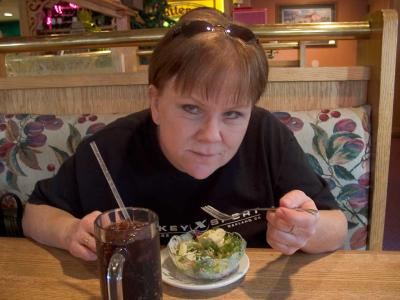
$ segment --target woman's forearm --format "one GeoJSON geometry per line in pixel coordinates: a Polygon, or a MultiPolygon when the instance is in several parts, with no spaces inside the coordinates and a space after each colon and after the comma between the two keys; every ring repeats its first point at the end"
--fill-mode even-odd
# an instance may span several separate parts
{"type": "Polygon", "coordinates": [[[320,210],[320,216],[315,233],[301,250],[308,253],[319,253],[333,251],[338,249],[342,247],[343,243],[348,231],[347,226],[347,220],[344,214],[339,210],[320,210]]]}
{"type": "Polygon", "coordinates": [[[22,225],[25,236],[29,237],[41,243],[52,246],[64,249],[68,249],[69,237],[70,236],[69,232],[71,229],[79,220],[67,212],[47,205],[37,205],[28,203],[25,207],[24,214],[22,221],[22,225]]]}

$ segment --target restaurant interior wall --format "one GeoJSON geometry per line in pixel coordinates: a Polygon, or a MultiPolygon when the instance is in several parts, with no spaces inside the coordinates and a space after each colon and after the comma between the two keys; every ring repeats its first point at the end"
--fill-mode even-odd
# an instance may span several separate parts
{"type": "MultiPolygon", "coordinates": [[[[268,24],[279,23],[276,19],[276,15],[279,5],[291,5],[314,4],[330,4],[334,3],[336,6],[336,21],[340,22],[351,21],[360,21],[368,14],[368,4],[367,0],[310,0],[306,1],[288,0],[247,0],[246,4],[254,8],[267,8],[268,20],[268,24]]],[[[356,65],[357,58],[356,57],[357,48],[356,41],[337,41],[337,46],[331,47],[307,47],[306,66],[345,66],[356,65]]],[[[298,59],[298,50],[285,50],[283,51],[279,51],[273,60],[290,61],[298,59]]]]}

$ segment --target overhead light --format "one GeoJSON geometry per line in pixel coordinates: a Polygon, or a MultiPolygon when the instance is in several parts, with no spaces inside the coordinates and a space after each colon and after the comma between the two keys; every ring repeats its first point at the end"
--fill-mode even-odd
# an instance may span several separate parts
{"type": "Polygon", "coordinates": [[[5,12],[3,15],[6,17],[12,17],[13,15],[13,14],[9,12],[5,12]]]}

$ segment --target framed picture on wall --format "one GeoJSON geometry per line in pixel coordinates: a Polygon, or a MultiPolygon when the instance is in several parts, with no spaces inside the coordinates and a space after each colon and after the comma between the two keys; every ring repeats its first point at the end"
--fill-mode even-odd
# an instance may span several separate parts
{"type": "Polygon", "coordinates": [[[330,4],[317,4],[295,5],[279,5],[277,11],[277,19],[279,23],[291,24],[292,23],[304,23],[327,22],[331,22],[336,21],[336,8],[334,3],[330,4]]]}

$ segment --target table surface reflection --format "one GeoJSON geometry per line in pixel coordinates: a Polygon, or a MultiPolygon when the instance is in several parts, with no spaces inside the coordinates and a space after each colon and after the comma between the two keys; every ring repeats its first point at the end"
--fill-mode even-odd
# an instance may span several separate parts
{"type": "MultiPolygon", "coordinates": [[[[164,284],[164,299],[351,299],[400,299],[400,252],[342,251],[319,255],[313,255],[300,253],[290,256],[285,256],[271,249],[247,249],[247,254],[250,259],[250,269],[242,280],[225,287],[210,291],[190,291],[174,288],[164,284]]],[[[100,299],[99,282],[97,276],[97,266],[95,262],[87,263],[73,257],[65,251],[40,245],[26,238],[0,238],[0,299],[100,299]]]]}

